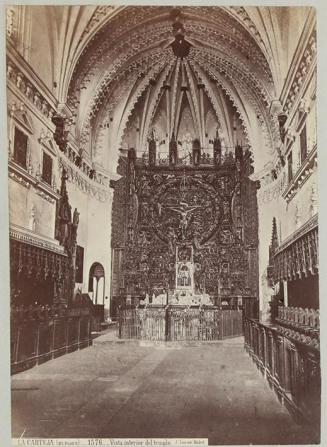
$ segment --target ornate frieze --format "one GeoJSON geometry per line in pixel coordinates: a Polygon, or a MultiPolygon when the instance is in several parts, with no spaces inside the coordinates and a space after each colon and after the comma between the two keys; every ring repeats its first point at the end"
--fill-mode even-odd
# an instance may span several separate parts
{"type": "Polygon", "coordinates": [[[274,281],[288,280],[295,279],[307,276],[309,274],[318,274],[318,220],[316,215],[292,235],[284,241],[282,245],[277,248],[273,254],[274,258],[274,281]]]}
{"type": "Polygon", "coordinates": [[[38,170],[35,174],[32,166],[28,165],[27,169],[22,168],[21,166],[16,163],[13,159],[9,159],[8,170],[8,176],[12,179],[25,187],[29,189],[32,185],[37,193],[43,198],[51,203],[55,203],[59,196],[56,185],[55,184],[49,185],[43,181],[42,181],[40,172],[38,170]]]}
{"type": "Polygon", "coordinates": [[[287,187],[283,192],[283,198],[289,203],[297,193],[299,191],[300,191],[305,182],[306,182],[317,169],[317,147],[315,146],[313,150],[309,153],[306,159],[303,163],[299,168],[291,182],[287,186],[287,187]]]}
{"type": "Polygon", "coordinates": [[[276,180],[272,180],[272,176],[270,172],[267,176],[267,183],[260,182],[261,187],[258,193],[258,203],[262,204],[266,204],[281,197],[283,191],[287,183],[286,172],[279,176],[276,180]]]}
{"type": "Polygon", "coordinates": [[[31,187],[31,183],[25,180],[24,179],[23,177],[18,174],[14,172],[9,172],[9,178],[10,178],[18,183],[28,189],[31,187]]]}
{"type": "Polygon", "coordinates": [[[300,94],[302,86],[307,78],[310,71],[312,67],[316,66],[316,54],[317,50],[316,45],[316,33],[314,29],[309,38],[301,59],[299,62],[297,69],[285,100],[283,109],[286,113],[290,112],[295,102],[298,98],[300,94]]]}
{"type": "Polygon", "coordinates": [[[43,191],[37,190],[36,193],[43,199],[47,201],[52,204],[56,203],[56,200],[50,197],[45,193],[43,191]]]}
{"type": "Polygon", "coordinates": [[[229,7],[229,9],[235,12],[241,19],[243,23],[254,37],[256,38],[260,45],[264,45],[264,42],[261,36],[259,31],[254,23],[249,16],[245,8],[246,7],[238,6],[233,6],[229,7]]]}
{"type": "Polygon", "coordinates": [[[72,182],[83,192],[88,194],[101,202],[105,202],[111,199],[112,194],[109,183],[110,179],[106,176],[99,174],[97,183],[95,179],[91,179],[68,160],[61,156],[60,156],[58,160],[59,168],[64,169],[67,173],[67,177],[68,181],[72,182]],[[99,185],[100,181],[103,181],[102,186],[99,185]],[[102,177],[99,179],[99,175],[102,177]]]}
{"type": "Polygon", "coordinates": [[[14,6],[8,6],[10,5],[6,6],[6,32],[7,38],[15,40],[15,38],[17,31],[17,8],[14,6]]]}
{"type": "Polygon", "coordinates": [[[52,118],[55,113],[55,109],[30,80],[14,61],[14,59],[8,58],[7,63],[7,79],[8,83],[15,86],[19,90],[26,100],[36,108],[40,114],[46,118],[52,126],[52,118]]]}
{"type": "Polygon", "coordinates": [[[14,240],[18,241],[48,250],[59,254],[64,255],[64,248],[57,243],[56,241],[46,237],[36,234],[32,231],[26,229],[15,225],[11,225],[9,230],[10,238],[14,239],[14,240]]]}

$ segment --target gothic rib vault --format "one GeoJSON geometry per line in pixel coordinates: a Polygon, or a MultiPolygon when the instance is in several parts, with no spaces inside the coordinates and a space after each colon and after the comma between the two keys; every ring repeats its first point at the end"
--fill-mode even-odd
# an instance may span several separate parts
{"type": "Polygon", "coordinates": [[[173,132],[179,140],[186,135],[200,140],[202,147],[207,147],[218,131],[227,149],[239,142],[255,151],[256,170],[262,168],[265,163],[278,152],[280,144],[277,116],[271,105],[279,95],[282,72],[282,57],[276,64],[280,34],[278,26],[279,14],[267,8],[258,14],[257,8],[207,7],[127,7],[97,7],[78,41],[70,52],[70,64],[61,84],[61,93],[70,128],[83,152],[99,165],[113,173],[115,169],[119,149],[134,146],[140,152],[145,150],[148,136],[154,130],[159,144],[167,144],[173,132]],[[181,35],[189,49],[182,57],[173,47],[181,35]],[[269,27],[275,26],[274,36],[262,27],[262,21],[269,16],[269,27]]]}

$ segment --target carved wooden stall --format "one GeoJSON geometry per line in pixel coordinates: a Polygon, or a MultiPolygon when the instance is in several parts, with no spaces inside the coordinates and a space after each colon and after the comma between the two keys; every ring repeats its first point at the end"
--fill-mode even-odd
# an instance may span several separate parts
{"type": "Polygon", "coordinates": [[[252,318],[245,318],[244,324],[245,340],[245,347],[280,399],[295,416],[305,421],[311,425],[314,433],[319,433],[320,415],[320,392],[321,388],[320,365],[320,328],[317,290],[312,287],[318,280],[318,216],[315,215],[281,244],[278,241],[277,227],[275,217],[273,220],[271,244],[269,250],[269,265],[267,271],[267,276],[271,286],[274,286],[277,293],[272,297],[271,306],[271,323],[264,323],[252,318]],[[298,284],[298,293],[294,293],[295,289],[290,287],[290,283],[298,284]],[[309,308],[313,303],[316,308],[309,308]],[[299,303],[308,307],[300,307],[299,303]],[[294,301],[298,306],[291,305],[294,301]],[[304,287],[309,283],[309,289],[304,287]]]}
{"type": "Polygon", "coordinates": [[[320,416],[320,364],[319,341],[319,311],[311,309],[285,308],[280,306],[275,324],[263,324],[256,320],[245,318],[245,347],[280,399],[296,416],[306,421],[315,428],[319,426],[320,416]]]}
{"type": "Polygon", "coordinates": [[[237,145],[234,153],[222,153],[219,138],[215,139],[213,156],[202,153],[197,141],[193,145],[193,156],[180,158],[176,146],[176,141],[172,138],[170,152],[166,158],[157,158],[154,153],[154,145],[149,142],[149,152],[138,157],[134,149],[129,149],[128,154],[120,156],[118,172],[122,177],[112,185],[114,189],[112,220],[113,276],[112,287],[113,310],[116,303],[137,303],[139,299],[155,297],[159,294],[169,292],[169,304],[198,304],[201,296],[209,297],[212,304],[219,306],[223,304],[242,307],[247,299],[257,299],[258,277],[257,252],[258,242],[257,204],[256,199],[257,184],[249,179],[252,169],[251,153],[237,145]]]}
{"type": "Polygon", "coordinates": [[[64,312],[60,306],[31,306],[27,308],[22,306],[16,306],[11,309],[11,370],[12,374],[19,372],[69,352],[89,346],[92,342],[90,335],[90,310],[88,306],[80,307],[76,309],[68,308],[64,312]]]}
{"type": "MultiPolygon", "coordinates": [[[[272,302],[273,309],[278,304],[278,300],[284,301],[284,293],[282,285],[287,289],[287,301],[283,304],[319,308],[319,271],[318,248],[318,215],[316,214],[308,221],[291,235],[281,244],[278,243],[278,236],[275,218],[273,221],[272,240],[269,252],[269,266],[267,271],[267,275],[271,285],[280,285],[278,294],[272,302]]],[[[275,314],[275,308],[272,313],[275,314]]]]}
{"type": "Polygon", "coordinates": [[[10,276],[11,298],[11,361],[13,373],[30,367],[38,363],[77,348],[85,347],[92,343],[91,336],[90,322],[92,311],[89,303],[74,303],[76,242],[79,214],[76,209],[72,215],[66,188],[66,174],[63,170],[60,197],[57,204],[56,229],[56,240],[38,235],[34,232],[12,225],[10,229],[10,276]]]}

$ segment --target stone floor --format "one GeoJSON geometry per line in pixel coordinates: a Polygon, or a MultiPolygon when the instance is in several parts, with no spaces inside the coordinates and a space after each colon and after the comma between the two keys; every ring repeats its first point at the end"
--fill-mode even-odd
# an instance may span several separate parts
{"type": "Polygon", "coordinates": [[[137,438],[208,438],[211,445],[234,444],[309,444],[315,442],[315,436],[310,433],[310,428],[297,425],[286,410],[279,402],[260,373],[244,351],[242,338],[222,342],[204,343],[199,342],[158,344],[131,342],[115,342],[111,333],[95,339],[93,346],[50,361],[32,369],[16,375],[12,379],[12,437],[54,437],[71,438],[76,437],[137,438]]]}

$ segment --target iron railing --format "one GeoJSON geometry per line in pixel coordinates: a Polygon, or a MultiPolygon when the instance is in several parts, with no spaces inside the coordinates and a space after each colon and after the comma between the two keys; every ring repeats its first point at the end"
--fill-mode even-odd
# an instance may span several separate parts
{"type": "Polygon", "coordinates": [[[129,308],[120,308],[118,320],[118,337],[125,339],[136,339],[162,341],[201,340],[206,341],[219,340],[230,337],[243,335],[242,310],[223,310],[215,308],[203,307],[190,308],[186,306],[156,306],[129,308]]]}

